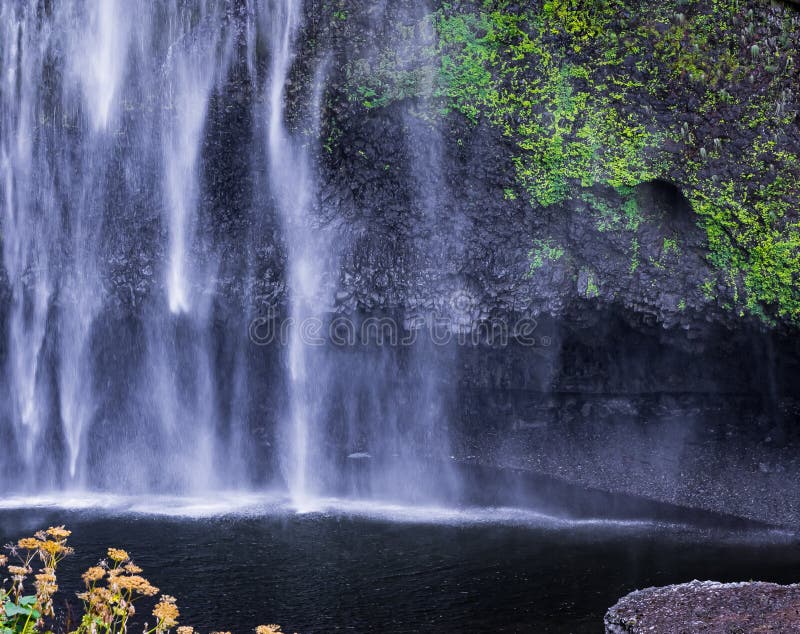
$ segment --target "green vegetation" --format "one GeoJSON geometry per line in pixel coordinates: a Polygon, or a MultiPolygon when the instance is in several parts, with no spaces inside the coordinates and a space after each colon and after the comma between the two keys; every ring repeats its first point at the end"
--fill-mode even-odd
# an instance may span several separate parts
{"type": "MultiPolygon", "coordinates": [[[[553,0],[524,4],[501,0],[473,0],[444,5],[417,25],[399,27],[398,41],[409,41],[408,48],[390,46],[371,61],[358,60],[350,65],[351,97],[370,110],[406,98],[421,102],[420,116],[431,118],[459,113],[471,124],[495,126],[510,142],[517,186],[504,190],[508,201],[523,192],[535,208],[585,203],[599,232],[631,232],[631,273],[641,267],[638,231],[643,217],[632,188],[657,177],[680,185],[708,236],[708,260],[715,273],[697,292],[708,300],[774,324],[778,319],[800,324],[800,152],[796,142],[797,85],[800,15],[791,9],[744,0],[677,0],[633,5],[629,0],[553,0]],[[617,190],[621,204],[596,191],[617,190]]],[[[669,258],[682,258],[680,247],[666,239],[659,257],[647,260],[661,268],[669,258]]],[[[539,241],[531,251],[533,264],[544,262],[539,241]]]]}
{"type": "Polygon", "coordinates": [[[599,288],[594,273],[588,270],[586,280],[586,287],[584,290],[585,297],[589,299],[597,297],[599,294],[599,288]]]}
{"type": "Polygon", "coordinates": [[[647,154],[659,146],[659,137],[649,131],[644,121],[616,106],[627,96],[622,87],[613,94],[592,88],[593,75],[608,62],[576,64],[572,53],[590,39],[596,38],[615,12],[610,5],[599,4],[584,12],[571,9],[574,2],[546,2],[541,12],[530,9],[514,15],[503,10],[507,2],[486,2],[482,11],[473,14],[453,13],[447,6],[437,15],[436,25],[440,38],[442,84],[436,94],[445,98],[445,113],[455,109],[474,122],[483,116],[515,141],[519,151],[513,159],[519,183],[536,205],[547,206],[563,202],[571,196],[574,185],[589,187],[598,183],[615,187],[632,186],[655,177],[654,162],[647,154]],[[564,33],[575,41],[572,47],[564,48],[564,33]],[[535,67],[535,74],[525,71],[535,67]]]}
{"type": "Polygon", "coordinates": [[[528,275],[533,275],[539,269],[543,267],[546,261],[555,262],[561,259],[565,253],[564,249],[556,245],[550,240],[535,239],[533,247],[529,253],[530,265],[528,275]]]}
{"type": "Polygon", "coordinates": [[[631,242],[631,253],[632,253],[630,265],[630,272],[631,274],[635,273],[638,269],[640,265],[639,252],[640,246],[637,238],[634,238],[631,242]]]}
{"type": "Polygon", "coordinates": [[[622,198],[622,202],[616,205],[606,196],[599,196],[587,188],[580,195],[581,199],[587,203],[594,218],[597,230],[601,232],[612,231],[637,231],[642,220],[641,212],[633,188],[618,188],[618,192],[622,198]]]}

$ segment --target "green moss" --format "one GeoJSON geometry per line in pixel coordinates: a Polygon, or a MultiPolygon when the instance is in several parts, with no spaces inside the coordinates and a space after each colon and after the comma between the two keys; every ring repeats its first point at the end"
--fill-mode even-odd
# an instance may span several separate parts
{"type": "Polygon", "coordinates": [[[640,265],[639,252],[640,246],[637,238],[633,238],[631,242],[631,254],[630,273],[633,274],[636,272],[640,265]]]}
{"type": "Polygon", "coordinates": [[[591,299],[599,296],[599,288],[595,276],[594,272],[588,272],[587,275],[586,287],[584,291],[585,297],[591,299]]]}
{"type": "Polygon", "coordinates": [[[662,253],[664,257],[668,256],[672,254],[679,257],[681,255],[681,251],[679,247],[677,242],[677,238],[668,238],[664,237],[662,247],[662,253]]]}
{"type": "MultiPolygon", "coordinates": [[[[800,155],[785,136],[796,118],[796,80],[800,39],[800,16],[790,11],[741,0],[679,0],[631,5],[627,0],[545,0],[541,3],[520,3],[503,0],[467,0],[445,4],[415,25],[398,25],[393,44],[369,59],[354,60],[347,69],[351,100],[367,109],[382,108],[396,101],[412,99],[426,104],[416,114],[433,118],[459,113],[471,123],[495,127],[508,138],[516,184],[503,192],[508,201],[523,193],[535,208],[556,206],[577,198],[585,201],[599,231],[638,231],[642,217],[632,187],[659,177],[681,184],[708,236],[708,260],[715,272],[703,286],[704,297],[740,314],[745,311],[769,323],[778,318],[800,323],[800,228],[795,214],[800,206],[800,155]],[[623,201],[593,193],[598,185],[616,189],[623,201]],[[673,109],[669,116],[654,116],[650,103],[673,109]],[[741,165],[741,174],[731,176],[732,153],[741,165]]],[[[678,245],[667,239],[653,265],[661,268],[683,256],[678,245]]],[[[638,239],[631,236],[631,273],[640,268],[638,239]]],[[[531,262],[540,266],[550,257],[537,257],[543,244],[535,243],[531,262]]]]}
{"type": "Polygon", "coordinates": [[[619,187],[616,192],[621,196],[622,200],[618,202],[608,195],[600,196],[588,189],[581,192],[580,198],[588,204],[591,212],[595,219],[595,225],[598,231],[602,232],[611,231],[637,231],[642,220],[641,212],[633,188],[625,187],[619,187]]]}
{"type": "Polygon", "coordinates": [[[483,11],[474,14],[452,13],[447,4],[436,21],[442,55],[441,77],[443,86],[438,94],[447,100],[445,111],[457,110],[471,120],[486,119],[516,141],[519,151],[513,160],[519,183],[536,205],[548,206],[563,202],[571,196],[576,186],[588,187],[598,183],[615,187],[635,185],[656,176],[654,163],[647,153],[659,146],[659,137],[634,115],[623,115],[621,105],[633,80],[615,80],[615,93],[609,94],[593,87],[594,78],[608,62],[589,59],[583,64],[572,63],[558,36],[574,37],[581,42],[598,36],[613,14],[610,4],[600,3],[590,9],[576,10],[576,1],[546,2],[540,13],[530,9],[517,14],[503,13],[504,2],[485,2],[483,11]],[[539,69],[536,75],[521,72],[525,67],[539,69]]]}
{"type": "Polygon", "coordinates": [[[546,261],[555,262],[561,259],[565,253],[563,248],[555,244],[550,240],[535,239],[533,247],[529,253],[530,264],[528,276],[530,276],[543,267],[546,261]]]}

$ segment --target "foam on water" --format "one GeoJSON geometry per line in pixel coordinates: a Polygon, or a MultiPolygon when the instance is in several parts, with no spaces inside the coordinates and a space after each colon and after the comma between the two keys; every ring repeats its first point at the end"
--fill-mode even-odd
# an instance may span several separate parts
{"type": "Polygon", "coordinates": [[[691,525],[640,519],[620,519],[593,517],[577,518],[539,512],[534,509],[515,507],[452,507],[433,505],[408,505],[376,500],[362,500],[332,497],[315,499],[313,505],[297,506],[295,500],[282,491],[244,493],[233,491],[216,493],[212,496],[128,496],[109,493],[56,492],[43,495],[0,498],[0,511],[51,510],[75,511],[114,516],[151,516],[192,520],[225,517],[251,518],[279,516],[313,518],[338,517],[354,517],[401,523],[441,525],[471,525],[486,524],[523,526],[548,529],[588,529],[634,531],[659,530],[691,530],[691,525]]]}

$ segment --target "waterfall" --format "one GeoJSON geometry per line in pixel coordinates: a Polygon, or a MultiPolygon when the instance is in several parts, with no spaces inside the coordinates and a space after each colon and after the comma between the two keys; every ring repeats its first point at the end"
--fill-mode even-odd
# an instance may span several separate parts
{"type": "Polygon", "coordinates": [[[209,102],[215,86],[227,76],[234,42],[224,2],[72,0],[50,3],[4,0],[0,5],[2,20],[2,57],[0,167],[2,171],[3,263],[10,293],[6,322],[4,389],[7,395],[1,436],[15,449],[0,459],[16,479],[37,486],[151,486],[154,466],[163,470],[165,483],[188,485],[196,476],[191,468],[170,476],[174,462],[143,448],[146,443],[180,451],[187,459],[208,460],[213,431],[213,363],[210,358],[209,309],[203,290],[214,286],[214,254],[194,234],[200,206],[200,161],[209,102]],[[114,413],[105,369],[97,362],[98,347],[114,347],[113,332],[101,338],[121,301],[135,309],[141,301],[149,304],[135,317],[143,322],[143,360],[115,390],[126,392],[116,405],[130,420],[120,423],[123,414],[114,413]],[[131,258],[143,260],[139,275],[154,277],[161,269],[163,293],[139,293],[131,282],[118,284],[122,268],[131,266],[131,258]],[[114,455],[107,445],[116,434],[116,441],[144,451],[136,460],[114,455]],[[195,334],[194,355],[169,347],[187,329],[195,334]],[[190,417],[195,426],[188,438],[183,426],[190,417]]]}
{"type": "MultiPolygon", "coordinates": [[[[118,492],[201,493],[273,486],[287,492],[293,506],[307,511],[329,495],[424,501],[454,499],[447,434],[448,403],[454,395],[443,379],[453,360],[423,342],[411,352],[372,344],[341,351],[324,338],[334,318],[341,261],[356,254],[364,234],[341,232],[341,209],[324,207],[316,180],[329,52],[316,50],[314,60],[299,59],[306,8],[297,0],[171,0],[156,3],[145,0],[0,0],[0,200],[2,219],[3,292],[0,397],[0,492],[5,488],[103,490],[118,492]],[[249,319],[269,302],[288,335],[284,345],[261,353],[248,338],[249,319]],[[308,77],[300,83],[295,76],[300,60],[308,77]]],[[[450,230],[435,221],[438,140],[415,129],[409,118],[409,144],[431,144],[415,185],[432,232],[450,230]]],[[[426,242],[413,247],[423,252],[436,246],[426,242]]]]}
{"type": "MultiPolygon", "coordinates": [[[[315,446],[314,440],[319,438],[322,412],[319,394],[324,387],[324,374],[314,374],[313,350],[304,339],[304,325],[317,318],[323,273],[326,255],[329,251],[324,230],[315,226],[310,207],[315,192],[307,152],[302,140],[287,131],[284,122],[286,98],[285,90],[294,56],[294,43],[300,23],[300,3],[293,0],[270,0],[268,17],[270,24],[271,60],[269,78],[266,87],[267,150],[271,188],[282,220],[286,238],[288,262],[287,284],[290,290],[288,364],[289,407],[281,429],[282,467],[293,504],[300,509],[306,510],[312,507],[314,497],[319,494],[320,477],[326,457],[315,446]]],[[[322,78],[317,75],[310,117],[318,120],[322,78]]]]}
{"type": "Polygon", "coordinates": [[[288,283],[292,291],[290,315],[294,324],[290,332],[288,356],[289,388],[289,412],[285,425],[282,449],[284,456],[282,466],[287,480],[290,496],[299,507],[304,508],[309,501],[309,440],[312,411],[310,401],[307,351],[298,324],[311,315],[308,304],[317,295],[319,274],[303,239],[311,193],[306,156],[286,131],[284,124],[285,87],[293,56],[294,40],[299,23],[298,3],[291,0],[270,0],[271,40],[271,64],[266,99],[268,126],[268,155],[270,171],[270,180],[287,235],[289,264],[288,283]]]}

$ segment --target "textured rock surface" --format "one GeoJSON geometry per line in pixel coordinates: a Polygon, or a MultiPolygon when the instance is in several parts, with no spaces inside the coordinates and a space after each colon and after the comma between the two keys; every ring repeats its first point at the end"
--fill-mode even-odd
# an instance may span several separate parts
{"type": "Polygon", "coordinates": [[[694,581],[687,584],[641,590],[626,596],[608,611],[605,618],[606,634],[642,634],[648,632],[680,634],[698,633],[719,634],[792,633],[800,630],[800,585],[784,586],[765,583],[744,583],[728,584],[694,581]]]}
{"type": "MultiPolygon", "coordinates": [[[[446,395],[454,455],[459,460],[532,469],[583,484],[789,524],[799,524],[800,485],[779,488],[777,482],[799,483],[796,394],[800,393],[798,182],[800,178],[797,81],[800,64],[799,12],[756,0],[586,3],[541,2],[309,0],[289,88],[289,128],[306,140],[316,168],[313,232],[327,232],[332,246],[318,307],[323,316],[444,318],[470,329],[497,322],[509,327],[522,318],[535,325],[535,345],[454,345],[420,352],[428,365],[447,368],[434,389],[446,395]],[[315,84],[324,87],[315,113],[315,84]]],[[[247,149],[267,132],[255,111],[262,89],[252,84],[242,58],[211,100],[201,161],[203,186],[191,259],[214,273],[204,281],[216,358],[223,369],[236,347],[246,349],[247,409],[258,454],[268,456],[284,393],[285,351],[251,346],[246,336],[249,319],[271,308],[284,315],[287,302],[286,243],[266,179],[265,158],[247,149]]],[[[163,299],[165,218],[157,193],[159,174],[143,174],[133,209],[123,214],[111,204],[104,219],[99,268],[114,305],[105,306],[93,334],[103,376],[123,394],[135,369],[148,313],[163,299]]],[[[246,3],[230,2],[231,21],[240,20],[246,3]]],[[[372,378],[359,367],[341,383],[372,378]]],[[[124,183],[122,162],[108,178],[124,183]]],[[[224,380],[221,400],[236,400],[224,380]]],[[[269,60],[262,54],[260,78],[268,74],[269,60]]],[[[119,395],[110,393],[104,406],[113,409],[119,395]]],[[[6,300],[8,287],[1,275],[0,298],[6,300]]],[[[333,447],[347,455],[364,447],[333,447]]]]}
{"type": "Polygon", "coordinates": [[[796,444],[798,355],[793,314],[799,269],[756,243],[785,243],[792,254],[799,195],[795,186],[769,189],[778,173],[797,183],[800,136],[793,52],[800,43],[798,13],[770,5],[691,2],[653,5],[630,3],[603,23],[602,10],[559,12],[560,3],[463,2],[428,6],[404,2],[316,4],[312,12],[332,17],[313,20],[313,47],[330,51],[330,81],[320,154],[320,216],[335,226],[341,271],[330,287],[338,313],[451,316],[451,298],[468,297],[472,319],[513,323],[522,315],[537,320],[537,345],[457,349],[459,396],[453,433],[457,458],[532,469],[577,482],[796,526],[799,498],[776,484],[800,481],[796,444]],[[597,113],[600,148],[584,162],[586,112],[597,113]],[[606,125],[609,111],[626,121],[623,126],[606,125]],[[630,149],[618,163],[612,144],[630,149]],[[759,252],[768,260],[759,265],[747,254],[759,252]],[[539,126],[526,137],[525,123],[539,126]]]}
{"type": "Polygon", "coordinates": [[[523,9],[511,2],[459,2],[421,16],[416,2],[381,3],[369,9],[341,2],[341,18],[314,35],[313,42],[330,37],[334,68],[324,126],[329,138],[321,155],[325,200],[348,209],[348,221],[369,232],[359,244],[360,260],[342,259],[354,308],[414,303],[413,296],[428,300],[443,288],[460,290],[466,279],[485,313],[506,315],[515,309],[577,320],[587,299],[660,324],[701,332],[708,320],[738,328],[750,318],[790,324],[796,300],[795,223],[798,173],[794,52],[800,42],[800,20],[794,11],[752,2],[745,7],[697,2],[651,5],[607,3],[590,11],[553,1],[523,9]],[[350,269],[366,262],[379,270],[381,255],[398,263],[390,293],[350,269]],[[424,253],[434,239],[441,244],[438,260],[424,253]]]}

